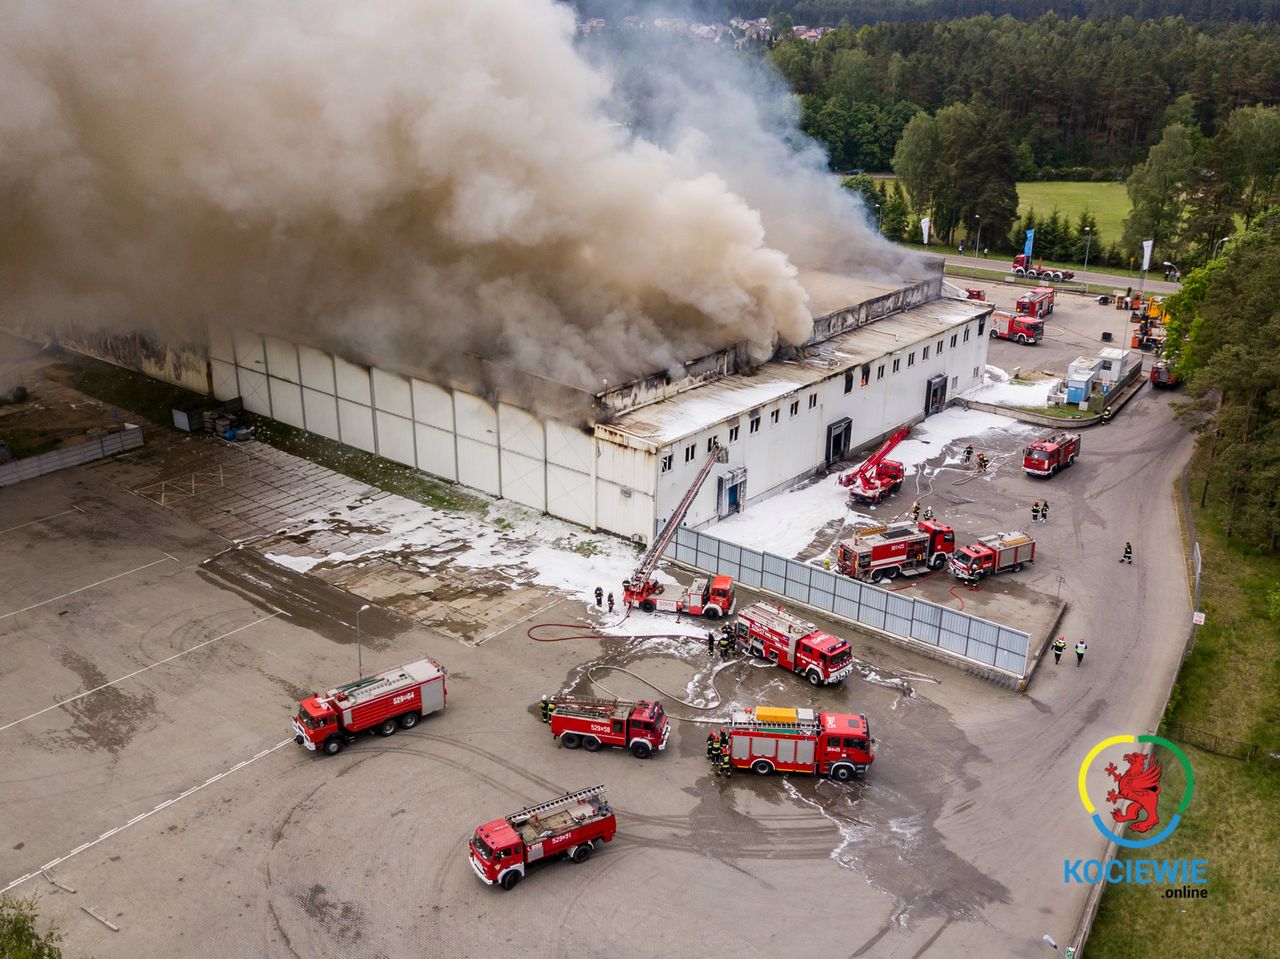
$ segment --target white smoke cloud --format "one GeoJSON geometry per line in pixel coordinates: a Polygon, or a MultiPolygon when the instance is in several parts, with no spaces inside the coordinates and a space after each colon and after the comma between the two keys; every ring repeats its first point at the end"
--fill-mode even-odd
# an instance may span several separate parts
{"type": "MultiPolygon", "coordinates": [[[[605,64],[590,65],[574,50],[572,13],[548,0],[386,0],[364,5],[336,0],[118,0],[110,5],[50,0],[2,0],[0,136],[0,310],[24,322],[193,335],[211,321],[341,342],[372,361],[449,371],[459,351],[475,352],[594,392],[602,379],[651,372],[728,344],[746,342],[756,359],[806,337],[812,324],[790,252],[806,265],[820,265],[822,246],[876,243],[845,228],[830,179],[820,188],[808,165],[788,170],[787,149],[763,124],[711,125],[693,112],[680,120],[681,137],[663,146],[632,136],[606,115],[614,83],[605,64]],[[729,164],[717,161],[717,144],[755,129],[729,164]],[[769,186],[792,193],[783,203],[769,186]]],[[[750,114],[750,98],[738,92],[732,110],[750,114]]],[[[862,262],[891,266],[882,252],[862,262]]]]}

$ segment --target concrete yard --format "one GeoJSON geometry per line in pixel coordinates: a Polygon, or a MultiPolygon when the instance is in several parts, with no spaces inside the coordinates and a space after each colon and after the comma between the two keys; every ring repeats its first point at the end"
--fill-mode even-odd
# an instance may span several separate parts
{"type": "MultiPolygon", "coordinates": [[[[447,566],[385,552],[297,571],[264,556],[327,557],[344,541],[333,524],[304,535],[299,520],[378,501],[378,491],[266,452],[247,464],[248,451],[156,432],[149,450],[12,487],[0,497],[0,640],[8,667],[0,679],[0,744],[7,761],[0,792],[8,829],[0,855],[0,888],[39,898],[39,911],[66,931],[69,955],[223,957],[515,956],[528,954],[636,957],[758,952],[884,957],[1045,954],[1042,933],[1070,942],[1088,889],[1062,886],[1062,858],[1097,856],[1103,845],[1074,795],[1082,755],[1103,735],[1154,728],[1181,651],[1189,610],[1171,485],[1191,449],[1164,396],[1143,391],[1108,428],[1089,430],[1078,466],[1044,484],[1004,466],[978,481],[942,472],[933,490],[961,531],[1027,526],[1029,499],[1047,494],[1054,506],[1035,568],[961,596],[991,618],[1029,629],[1059,592],[1071,603],[1061,631],[1091,644],[1085,666],[1042,664],[1024,696],[828,623],[853,642],[860,669],[844,686],[821,690],[758,662],[712,660],[685,628],[648,624],[640,636],[533,642],[534,624],[599,624],[575,582],[570,595],[517,573],[478,604],[447,566]],[[799,776],[713,778],[702,755],[707,722],[752,702],[866,712],[879,752],[867,779],[846,786],[799,776]],[[428,654],[449,667],[449,708],[391,739],[364,738],[332,759],[309,754],[292,742],[289,719],[298,697],[356,674],[355,610],[367,600],[379,604],[361,618],[366,673],[428,654]],[[483,886],[466,865],[466,839],[478,823],[597,781],[607,784],[620,832],[589,864],[551,863],[510,894],[483,886]],[[539,695],[567,688],[623,696],[652,695],[655,686],[676,721],[667,753],[650,760],[557,748],[533,707],[539,695]],[[1115,564],[1126,538],[1138,552],[1134,567],[1115,564]]],[[[992,344],[992,363],[1007,369],[1030,352],[1048,367],[1057,353],[1080,355],[1096,321],[1121,315],[1088,302],[1063,305],[1050,321],[1051,350],[992,344]]],[[[627,552],[612,545],[594,561],[605,584],[627,552]]],[[[352,553],[378,532],[371,522],[344,542],[352,553]]]]}

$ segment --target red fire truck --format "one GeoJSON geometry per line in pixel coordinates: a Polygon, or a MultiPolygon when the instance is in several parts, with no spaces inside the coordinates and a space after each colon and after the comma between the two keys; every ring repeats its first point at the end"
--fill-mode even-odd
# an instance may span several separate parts
{"type": "Polygon", "coordinates": [[[688,615],[705,617],[712,620],[732,615],[736,604],[733,580],[728,576],[716,576],[711,578],[703,577],[696,578],[687,589],[682,589],[673,596],[663,596],[664,586],[657,583],[639,603],[640,609],[646,612],[660,611],[667,612],[677,612],[688,615]]]}
{"type": "Polygon", "coordinates": [[[749,654],[773,661],[779,666],[805,676],[813,686],[838,684],[852,673],[852,651],[847,641],[822,632],[813,624],[802,620],[778,606],[758,601],[739,612],[734,633],[738,645],[749,654]]]}
{"type": "Polygon", "coordinates": [[[496,884],[508,891],[524,877],[529,867],[536,862],[565,858],[581,864],[591,857],[597,842],[611,842],[616,832],[615,816],[604,795],[604,785],[599,785],[532,806],[478,827],[469,841],[469,861],[477,876],[488,885],[496,884]]]}
{"type": "Polygon", "coordinates": [[[1000,338],[1014,341],[1020,344],[1033,345],[1044,339],[1044,321],[1024,315],[1016,315],[1003,310],[994,310],[991,316],[990,334],[992,338],[1000,338]]]}
{"type": "Polygon", "coordinates": [[[329,755],[335,755],[361,732],[374,731],[383,736],[390,736],[399,728],[410,729],[424,716],[444,708],[446,700],[446,670],[432,659],[423,659],[394,669],[333,688],[325,693],[302,700],[293,722],[296,743],[312,751],[320,750],[329,755]]]}
{"type": "Polygon", "coordinates": [[[1073,465],[1080,451],[1081,445],[1081,435],[1077,433],[1058,432],[1032,443],[1024,448],[1024,470],[1028,475],[1050,477],[1059,471],[1073,465]]]}
{"type": "Polygon", "coordinates": [[[886,456],[909,434],[909,427],[901,427],[888,437],[875,452],[856,468],[838,479],[839,485],[849,488],[849,501],[851,505],[877,503],[900,489],[905,476],[905,467],[901,462],[889,460],[886,456]]]}
{"type": "Polygon", "coordinates": [[[1176,388],[1179,382],[1178,378],[1171,365],[1167,361],[1161,360],[1154,363],[1149,373],[1149,380],[1152,388],[1176,388]]]}
{"type": "Polygon", "coordinates": [[[731,724],[726,727],[730,738],[730,762],[737,768],[750,769],[763,776],[773,772],[800,772],[827,776],[843,782],[865,773],[875,759],[866,716],[862,714],[820,713],[804,708],[750,707],[733,711],[731,724]]]}
{"type": "Polygon", "coordinates": [[[1011,268],[1013,273],[1017,275],[1056,281],[1070,280],[1074,278],[1074,272],[1057,268],[1047,267],[1042,263],[1038,265],[1034,263],[1032,257],[1023,254],[1019,254],[1014,257],[1011,268]]]}
{"type": "Polygon", "coordinates": [[[1042,319],[1053,313],[1055,305],[1056,293],[1052,287],[1037,287],[1019,297],[1015,304],[1015,313],[1019,315],[1042,319]]]}
{"type": "Polygon", "coordinates": [[[951,571],[957,578],[972,580],[1006,571],[1020,571],[1024,563],[1034,562],[1036,542],[1030,535],[1022,531],[1013,531],[981,538],[976,542],[957,551],[951,561],[951,571]]]}
{"type": "Polygon", "coordinates": [[[659,701],[625,701],[562,695],[550,697],[548,701],[555,708],[549,717],[553,736],[566,748],[575,749],[580,746],[594,753],[604,745],[627,748],[637,758],[649,758],[655,750],[665,750],[670,731],[668,720],[659,701]]]}
{"type": "Polygon", "coordinates": [[[923,520],[918,523],[908,521],[881,526],[865,527],[857,532],[854,538],[843,541],[837,547],[836,566],[840,574],[875,583],[896,578],[900,573],[942,569],[955,547],[955,536],[951,526],[932,520],[923,520]]]}

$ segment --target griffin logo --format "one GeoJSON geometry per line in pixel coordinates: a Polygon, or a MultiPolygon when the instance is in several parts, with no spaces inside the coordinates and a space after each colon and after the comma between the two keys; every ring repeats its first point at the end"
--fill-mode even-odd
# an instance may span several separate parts
{"type": "Polygon", "coordinates": [[[1192,797],[1194,782],[1191,767],[1184,753],[1175,743],[1161,737],[1148,735],[1110,737],[1094,746],[1081,764],[1078,779],[1079,794],[1086,811],[1106,838],[1128,848],[1147,848],[1165,840],[1175,830],[1192,797]],[[1091,800],[1086,787],[1087,775],[1095,759],[1106,750],[1118,744],[1158,744],[1177,758],[1185,774],[1186,786],[1177,809],[1163,826],[1159,808],[1162,789],[1163,766],[1152,756],[1136,751],[1123,754],[1127,767],[1122,773],[1113,760],[1106,765],[1105,771],[1115,784],[1106,794],[1106,802],[1112,804],[1110,820],[1119,827],[1112,831],[1091,800]],[[1129,838],[1123,835],[1127,826],[1139,838],[1129,838]]]}

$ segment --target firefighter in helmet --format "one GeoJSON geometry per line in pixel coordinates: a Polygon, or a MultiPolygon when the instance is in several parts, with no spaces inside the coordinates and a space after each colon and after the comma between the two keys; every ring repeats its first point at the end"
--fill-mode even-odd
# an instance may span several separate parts
{"type": "Polygon", "coordinates": [[[722,746],[721,753],[721,764],[723,773],[726,777],[731,775],[732,767],[730,759],[730,747],[728,741],[722,746]]]}
{"type": "Polygon", "coordinates": [[[714,764],[717,755],[719,751],[719,742],[714,730],[708,732],[706,748],[706,755],[708,760],[714,764]]]}
{"type": "Polygon", "coordinates": [[[934,519],[934,512],[931,506],[927,506],[923,512],[923,519],[927,521],[934,519]]]}
{"type": "Polygon", "coordinates": [[[972,459],[974,452],[973,445],[970,443],[966,445],[963,454],[963,464],[968,465],[972,459]]]}
{"type": "Polygon", "coordinates": [[[728,633],[722,633],[719,639],[719,650],[722,659],[726,660],[730,657],[732,649],[732,639],[728,633]]]}
{"type": "Polygon", "coordinates": [[[545,723],[549,723],[551,713],[553,708],[547,695],[543,695],[540,702],[541,720],[545,723]]]}
{"type": "Polygon", "coordinates": [[[604,592],[601,587],[597,586],[594,591],[595,603],[597,607],[602,607],[604,592]]]}
{"type": "Polygon", "coordinates": [[[715,652],[716,641],[715,636],[713,631],[708,631],[706,637],[707,651],[709,656],[713,656],[715,652]]]}

